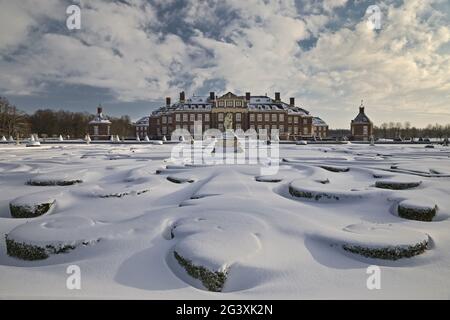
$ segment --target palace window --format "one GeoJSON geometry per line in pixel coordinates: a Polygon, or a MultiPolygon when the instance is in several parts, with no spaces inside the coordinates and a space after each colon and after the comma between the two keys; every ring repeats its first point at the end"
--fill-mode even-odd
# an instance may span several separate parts
{"type": "Polygon", "coordinates": [[[233,100],[227,100],[226,102],[226,106],[229,107],[233,107],[233,100]]]}
{"type": "Polygon", "coordinates": [[[265,114],[264,116],[264,120],[267,122],[271,121],[270,120],[270,115],[269,114],[265,114]]]}
{"type": "Polygon", "coordinates": [[[262,114],[257,114],[257,120],[258,122],[262,122],[262,114]]]}
{"type": "Polygon", "coordinates": [[[306,135],[308,134],[308,127],[304,127],[303,130],[303,134],[306,135]]]}
{"type": "Polygon", "coordinates": [[[272,114],[272,122],[276,122],[277,120],[277,114],[272,114]]]}
{"type": "Polygon", "coordinates": [[[176,114],[176,122],[180,122],[180,114],[176,114]]]}
{"type": "Polygon", "coordinates": [[[172,116],[169,116],[168,119],[168,124],[172,124],[172,116]]]}
{"type": "Polygon", "coordinates": [[[183,122],[187,122],[188,120],[188,114],[184,113],[183,116],[183,122]]]}
{"type": "Polygon", "coordinates": [[[236,129],[241,129],[241,124],[238,123],[235,125],[236,129]]]}
{"type": "Polygon", "coordinates": [[[290,126],[288,127],[288,131],[291,135],[293,131],[292,126],[290,126]]]}
{"type": "Polygon", "coordinates": [[[241,121],[241,113],[236,113],[235,117],[236,115],[236,121],[239,122],[241,121]]]}
{"type": "Polygon", "coordinates": [[[166,134],[167,132],[167,128],[168,127],[164,126],[162,128],[162,134],[166,134]]]}
{"type": "Polygon", "coordinates": [[[218,104],[219,107],[224,107],[224,101],[219,101],[218,104]]]}
{"type": "Polygon", "coordinates": [[[167,123],[167,117],[165,116],[162,117],[162,122],[163,124],[167,123]]]}
{"type": "Polygon", "coordinates": [[[291,124],[292,124],[292,116],[289,116],[288,119],[288,123],[291,124]]]}
{"type": "Polygon", "coordinates": [[[299,122],[299,118],[298,117],[294,117],[294,124],[298,124],[299,122]]]}
{"type": "Polygon", "coordinates": [[[209,122],[210,120],[209,114],[205,114],[204,119],[205,122],[209,122]]]}
{"type": "Polygon", "coordinates": [[[252,114],[250,114],[250,122],[254,122],[255,120],[255,116],[252,112],[252,114]]]}
{"type": "Polygon", "coordinates": [[[308,124],[308,119],[304,118],[306,119],[303,119],[303,124],[306,125],[308,124]]]}
{"type": "Polygon", "coordinates": [[[197,116],[197,120],[202,121],[202,114],[198,114],[197,116]]]}
{"type": "Polygon", "coordinates": [[[195,121],[195,114],[190,114],[190,120],[191,122],[195,121]]]}
{"type": "Polygon", "coordinates": [[[279,131],[280,133],[284,133],[284,125],[280,125],[279,127],[279,131]]]}
{"type": "Polygon", "coordinates": [[[298,133],[298,127],[294,127],[294,134],[297,135],[298,133]]]}
{"type": "Polygon", "coordinates": [[[94,135],[98,135],[99,133],[99,127],[98,126],[94,126],[94,135]]]}
{"type": "Polygon", "coordinates": [[[249,126],[251,127],[249,128],[254,130],[255,128],[256,127],[252,124],[249,126]]]}
{"type": "Polygon", "coordinates": [[[218,129],[223,131],[224,129],[224,127],[222,123],[219,123],[218,125],[218,129]]]}
{"type": "Polygon", "coordinates": [[[157,119],[156,122],[158,126],[160,123],[160,119],[157,119]]]}
{"type": "Polygon", "coordinates": [[[218,116],[218,121],[223,121],[224,117],[224,114],[223,113],[219,113],[218,116]]]}
{"type": "Polygon", "coordinates": [[[204,125],[204,129],[207,130],[211,127],[208,125],[204,125]]]}
{"type": "Polygon", "coordinates": [[[280,122],[284,122],[284,114],[280,114],[279,116],[279,120],[280,122]]]}
{"type": "Polygon", "coordinates": [[[366,126],[363,126],[363,135],[368,135],[368,126],[364,125],[366,126]]]}
{"type": "Polygon", "coordinates": [[[236,107],[242,107],[242,101],[238,100],[235,102],[236,107]]]}

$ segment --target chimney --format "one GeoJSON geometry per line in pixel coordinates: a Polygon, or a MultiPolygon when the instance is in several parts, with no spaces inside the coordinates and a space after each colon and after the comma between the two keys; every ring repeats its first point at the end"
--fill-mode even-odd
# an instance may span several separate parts
{"type": "Polygon", "coordinates": [[[246,99],[245,97],[246,101],[250,101],[251,93],[250,92],[246,92],[246,99]]]}
{"type": "Polygon", "coordinates": [[[97,114],[102,114],[102,108],[100,105],[97,109],[97,114]]]}
{"type": "Polygon", "coordinates": [[[185,101],[185,92],[183,91],[181,92],[180,93],[180,102],[184,103],[185,101]]]}
{"type": "Polygon", "coordinates": [[[360,112],[360,113],[364,113],[365,107],[362,106],[359,108],[360,112]]]}
{"type": "Polygon", "coordinates": [[[168,108],[171,104],[171,98],[170,97],[166,97],[166,105],[168,108]]]}
{"type": "Polygon", "coordinates": [[[280,92],[275,92],[275,100],[276,102],[280,102],[281,100],[280,96],[280,92]]]}
{"type": "Polygon", "coordinates": [[[215,100],[215,92],[210,92],[210,97],[208,98],[212,101],[215,100]]]}
{"type": "Polygon", "coordinates": [[[293,107],[295,106],[295,99],[296,98],[292,97],[290,99],[290,106],[293,107]]]}

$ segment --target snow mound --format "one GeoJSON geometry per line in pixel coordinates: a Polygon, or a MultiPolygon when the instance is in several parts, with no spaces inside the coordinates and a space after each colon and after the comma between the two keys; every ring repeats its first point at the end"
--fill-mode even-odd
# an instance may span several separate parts
{"type": "Polygon", "coordinates": [[[432,221],[436,214],[438,209],[437,205],[431,201],[427,199],[408,199],[400,202],[397,209],[398,215],[403,218],[411,220],[424,221],[432,221]]]}
{"type": "Polygon", "coordinates": [[[176,244],[174,248],[174,255],[178,262],[188,273],[191,277],[201,280],[205,288],[211,291],[221,291],[231,267],[234,263],[249,256],[259,249],[257,241],[253,235],[249,233],[233,232],[204,232],[191,235],[176,244]]]}
{"type": "Polygon", "coordinates": [[[11,215],[14,218],[33,218],[48,213],[52,211],[56,203],[56,198],[54,193],[44,192],[39,192],[19,197],[11,201],[9,206],[11,215]]]}
{"type": "Polygon", "coordinates": [[[429,241],[429,236],[420,232],[393,225],[356,224],[355,224],[347,226],[342,230],[348,234],[343,241],[342,248],[346,251],[361,255],[365,257],[381,259],[394,260],[414,256],[423,253],[427,248],[429,241]]]}
{"type": "Polygon", "coordinates": [[[188,183],[193,183],[195,180],[195,178],[191,176],[187,175],[169,175],[168,177],[167,175],[167,180],[171,182],[179,184],[188,183]]]}
{"type": "Polygon", "coordinates": [[[77,184],[83,182],[83,172],[67,173],[69,172],[59,172],[53,173],[49,172],[51,173],[40,174],[28,180],[27,183],[28,185],[37,186],[67,186],[77,184]]]}
{"type": "MultiPolygon", "coordinates": [[[[322,188],[316,187],[304,187],[305,183],[303,179],[297,179],[289,184],[289,193],[294,197],[300,198],[308,200],[312,200],[324,202],[331,202],[343,200],[355,200],[362,199],[370,195],[372,193],[369,191],[342,191],[342,189],[335,189],[332,187],[322,188]]],[[[323,186],[328,186],[328,183],[324,183],[323,186]]]]}
{"type": "Polygon", "coordinates": [[[65,253],[81,245],[88,245],[93,244],[103,239],[112,239],[119,236],[123,228],[117,225],[99,223],[91,219],[77,216],[71,216],[61,217],[54,216],[42,220],[34,221],[20,225],[12,230],[6,237],[7,254],[23,260],[35,260],[46,259],[52,254],[65,253]]]}

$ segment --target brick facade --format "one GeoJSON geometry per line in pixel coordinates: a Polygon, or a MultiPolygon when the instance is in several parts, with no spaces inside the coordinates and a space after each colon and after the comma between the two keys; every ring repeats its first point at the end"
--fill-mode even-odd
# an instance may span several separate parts
{"type": "Polygon", "coordinates": [[[193,135],[194,121],[201,120],[203,133],[206,129],[214,128],[224,132],[224,120],[227,114],[231,114],[233,130],[240,129],[245,131],[249,129],[261,130],[266,128],[269,135],[272,129],[278,129],[280,140],[292,140],[312,138],[314,134],[313,118],[308,111],[295,106],[295,99],[291,98],[289,104],[282,102],[279,93],[275,93],[275,99],[265,96],[251,96],[249,92],[244,96],[238,96],[230,92],[220,97],[216,97],[214,92],[210,93],[209,97],[192,97],[186,101],[184,92],[181,92],[179,101],[174,104],[170,104],[170,98],[166,98],[166,106],[154,111],[149,119],[149,136],[157,140],[164,136],[169,139],[173,131],[178,128],[184,128],[193,135]]]}

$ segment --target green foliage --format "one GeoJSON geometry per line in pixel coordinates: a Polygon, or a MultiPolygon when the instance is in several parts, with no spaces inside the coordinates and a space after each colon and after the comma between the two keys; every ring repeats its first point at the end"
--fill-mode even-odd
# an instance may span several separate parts
{"type": "Polygon", "coordinates": [[[210,271],[206,268],[202,266],[197,266],[193,264],[190,260],[185,259],[174,250],[174,255],[179,264],[184,268],[191,277],[201,280],[202,284],[210,291],[217,292],[221,292],[227,277],[227,272],[210,271]]]}
{"type": "Polygon", "coordinates": [[[48,212],[56,202],[57,201],[54,201],[50,203],[44,203],[37,205],[33,206],[23,205],[15,205],[11,203],[10,204],[10,208],[11,216],[14,218],[33,218],[44,214],[48,212]]]}
{"type": "Polygon", "coordinates": [[[397,260],[403,258],[407,258],[412,257],[418,255],[422,253],[426,250],[428,245],[428,241],[424,241],[415,245],[404,247],[392,246],[381,248],[371,248],[346,244],[343,245],[343,249],[350,252],[364,256],[370,258],[374,258],[388,260],[397,260]]]}
{"type": "Polygon", "coordinates": [[[297,190],[291,186],[289,186],[289,193],[293,196],[302,198],[311,199],[318,201],[322,199],[323,198],[331,200],[336,200],[336,201],[340,200],[340,196],[329,193],[324,193],[326,192],[319,193],[307,191],[301,191],[297,190]]]}
{"type": "Polygon", "coordinates": [[[27,181],[27,185],[36,186],[68,186],[80,183],[84,183],[83,182],[82,180],[75,179],[77,180],[46,180],[36,181],[31,179],[27,181]]]}
{"type": "Polygon", "coordinates": [[[9,239],[7,235],[5,237],[6,242],[7,254],[10,256],[29,261],[39,260],[43,260],[48,258],[50,254],[55,254],[66,253],[76,248],[72,245],[46,245],[45,247],[29,244],[17,242],[15,240],[9,239]]]}
{"type": "Polygon", "coordinates": [[[411,189],[417,187],[422,183],[420,182],[408,182],[410,183],[404,182],[399,182],[391,181],[393,182],[387,181],[378,181],[375,183],[375,187],[385,189],[398,190],[402,190],[411,189]]]}
{"type": "Polygon", "coordinates": [[[398,215],[403,218],[411,220],[421,221],[425,221],[428,222],[432,221],[437,212],[437,206],[432,207],[428,208],[413,208],[404,206],[403,207],[401,203],[398,206],[398,215]]]}

